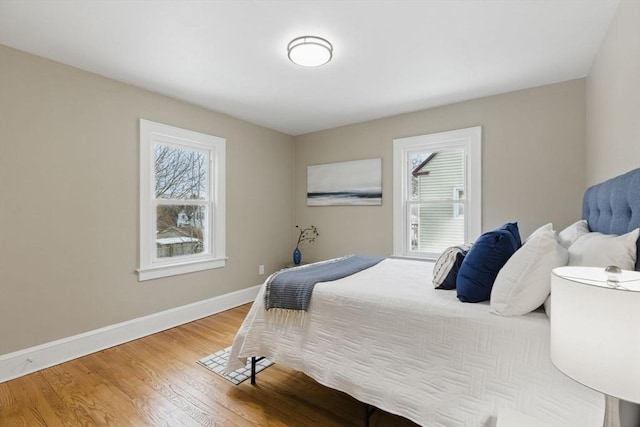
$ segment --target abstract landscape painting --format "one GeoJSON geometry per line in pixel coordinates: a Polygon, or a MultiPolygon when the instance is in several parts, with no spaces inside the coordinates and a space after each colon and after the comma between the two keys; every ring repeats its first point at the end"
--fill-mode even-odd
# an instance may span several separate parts
{"type": "Polygon", "coordinates": [[[307,166],[307,206],[354,205],[382,205],[382,159],[372,159],[307,166]]]}

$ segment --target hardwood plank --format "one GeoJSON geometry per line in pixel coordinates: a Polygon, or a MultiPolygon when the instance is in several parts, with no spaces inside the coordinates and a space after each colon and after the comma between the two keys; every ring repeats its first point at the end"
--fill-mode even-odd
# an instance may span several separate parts
{"type": "Polygon", "coordinates": [[[20,383],[22,387],[23,395],[16,399],[20,401],[19,407],[25,411],[29,411],[34,420],[31,421],[32,425],[52,426],[63,426],[49,401],[40,391],[39,385],[39,375],[20,378],[20,383]]]}
{"type": "Polygon", "coordinates": [[[8,382],[0,383],[0,420],[8,417],[10,412],[11,411],[15,411],[18,406],[14,396],[15,390],[14,392],[10,386],[10,383],[17,384],[16,380],[8,382]]]}
{"type": "Polygon", "coordinates": [[[61,425],[47,400],[38,392],[36,384],[34,384],[35,376],[26,376],[8,382],[3,384],[11,395],[10,400],[3,399],[3,403],[0,407],[0,420],[8,419],[8,425],[22,425],[45,426],[48,420],[52,426],[61,425]]]}
{"type": "Polygon", "coordinates": [[[118,353],[121,348],[114,348],[94,354],[97,357],[87,358],[81,362],[90,366],[105,381],[109,381],[118,392],[119,401],[125,401],[133,407],[144,421],[146,425],[174,427],[172,426],[185,426],[191,423],[190,418],[168,400],[159,394],[142,379],[138,378],[135,372],[136,368],[132,365],[123,363],[118,353]]]}
{"type": "Polygon", "coordinates": [[[161,406],[160,402],[155,402],[150,406],[147,402],[146,398],[153,394],[145,390],[142,382],[134,385],[130,382],[131,374],[128,369],[121,369],[122,363],[111,366],[101,362],[100,358],[101,352],[91,357],[86,357],[79,361],[84,369],[91,373],[95,379],[101,383],[95,390],[97,397],[106,402],[114,410],[130,421],[136,420],[136,424],[142,425],[149,424],[149,419],[153,419],[153,424],[169,426],[169,422],[162,423],[154,415],[160,412],[153,409],[161,406]]]}
{"type": "MultiPolygon", "coordinates": [[[[252,305],[247,304],[224,312],[16,379],[0,384],[0,426],[152,426],[250,426],[287,427],[292,426],[359,427],[363,425],[364,405],[346,394],[324,387],[305,375],[277,364],[259,374],[257,385],[253,386],[247,381],[237,386],[197,364],[197,360],[231,344],[235,333],[252,305]]],[[[377,410],[371,418],[371,427],[413,427],[415,423],[377,410]]]]}
{"type": "Polygon", "coordinates": [[[119,412],[110,410],[109,406],[100,400],[96,394],[93,379],[90,375],[83,375],[77,371],[78,362],[69,362],[41,371],[41,374],[59,398],[62,403],[58,410],[61,415],[68,416],[72,424],[87,425],[115,426],[126,425],[127,421],[119,412]]]}
{"type": "MultiPolygon", "coordinates": [[[[227,394],[229,390],[236,386],[219,376],[208,371],[194,362],[214,351],[209,346],[205,352],[192,351],[188,335],[174,328],[162,339],[146,340],[147,347],[145,356],[149,356],[155,352],[161,352],[166,358],[176,357],[164,368],[166,373],[171,373],[173,383],[189,390],[198,401],[206,405],[214,411],[223,413],[231,421],[245,425],[249,422],[258,425],[265,425],[263,418],[254,416],[246,407],[228,398],[227,394]],[[182,346],[176,346],[175,343],[182,343],[182,346]],[[188,363],[183,362],[188,359],[188,363]]],[[[228,344],[219,342],[214,348],[218,349],[228,344]]],[[[270,425],[288,425],[275,422],[270,425]]]]}
{"type": "Polygon", "coordinates": [[[227,419],[216,414],[211,413],[204,408],[176,383],[176,379],[167,368],[175,362],[156,352],[155,356],[144,353],[144,342],[137,342],[135,348],[131,348],[125,351],[118,351],[118,363],[124,363],[133,367],[130,373],[141,380],[152,389],[158,395],[163,397],[177,408],[182,414],[190,417],[191,421],[183,419],[187,424],[207,426],[227,423],[227,419]]]}

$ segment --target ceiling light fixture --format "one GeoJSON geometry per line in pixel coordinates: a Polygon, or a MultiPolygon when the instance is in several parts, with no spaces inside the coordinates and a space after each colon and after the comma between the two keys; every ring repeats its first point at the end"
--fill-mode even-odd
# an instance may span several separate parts
{"type": "Polygon", "coordinates": [[[294,63],[301,66],[310,67],[314,67],[323,65],[327,63],[332,59],[333,47],[330,42],[322,38],[314,36],[303,36],[294,39],[289,43],[287,48],[289,59],[294,63]]]}

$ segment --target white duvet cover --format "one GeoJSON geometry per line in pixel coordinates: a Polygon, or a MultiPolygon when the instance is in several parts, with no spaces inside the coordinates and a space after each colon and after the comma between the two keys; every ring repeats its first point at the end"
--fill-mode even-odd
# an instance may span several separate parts
{"type": "Polygon", "coordinates": [[[494,425],[497,412],[503,408],[519,411],[539,420],[542,427],[601,427],[604,416],[604,396],[567,378],[552,365],[549,354],[549,320],[544,312],[535,312],[524,316],[502,317],[491,314],[487,303],[474,304],[458,302],[455,291],[435,290],[431,283],[433,263],[393,259],[386,259],[376,266],[341,280],[316,284],[309,309],[302,324],[284,323],[271,318],[264,308],[264,285],[235,338],[228,366],[230,370],[243,366],[247,357],[264,355],[273,361],[303,372],[323,385],[342,391],[361,401],[429,427],[486,427],[494,425]]]}

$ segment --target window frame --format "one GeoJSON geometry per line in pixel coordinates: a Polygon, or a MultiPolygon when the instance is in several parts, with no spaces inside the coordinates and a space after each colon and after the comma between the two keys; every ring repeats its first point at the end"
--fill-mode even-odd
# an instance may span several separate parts
{"type": "Polygon", "coordinates": [[[138,280],[142,281],[217,268],[224,267],[226,263],[225,242],[226,219],[225,198],[226,139],[150,121],[139,118],[140,144],[140,172],[139,257],[138,280]],[[208,200],[184,200],[185,204],[207,206],[206,225],[203,238],[205,249],[204,253],[163,258],[157,258],[156,236],[157,206],[165,204],[176,204],[177,200],[155,199],[155,148],[157,144],[188,150],[204,152],[208,158],[208,167],[206,191],[208,200]]]}
{"type": "Polygon", "coordinates": [[[469,243],[475,240],[481,233],[482,211],[481,207],[482,193],[481,173],[482,133],[481,126],[395,139],[393,141],[393,158],[394,170],[393,174],[394,196],[393,223],[393,256],[400,258],[415,258],[431,260],[437,259],[438,254],[411,250],[410,233],[411,229],[410,206],[410,173],[407,158],[410,153],[421,151],[427,151],[436,152],[448,149],[463,149],[465,158],[465,205],[464,209],[465,237],[465,243],[469,243]]]}
{"type": "MultiPolygon", "coordinates": [[[[462,208],[462,213],[460,213],[460,203],[454,203],[453,208],[453,218],[456,219],[454,218],[464,217],[464,207],[466,203],[462,203],[463,210],[462,208]]],[[[460,193],[465,191],[463,187],[461,187],[457,186],[453,188],[453,194],[452,198],[454,202],[462,200],[466,200],[466,198],[462,199],[460,197],[460,193]]]]}

